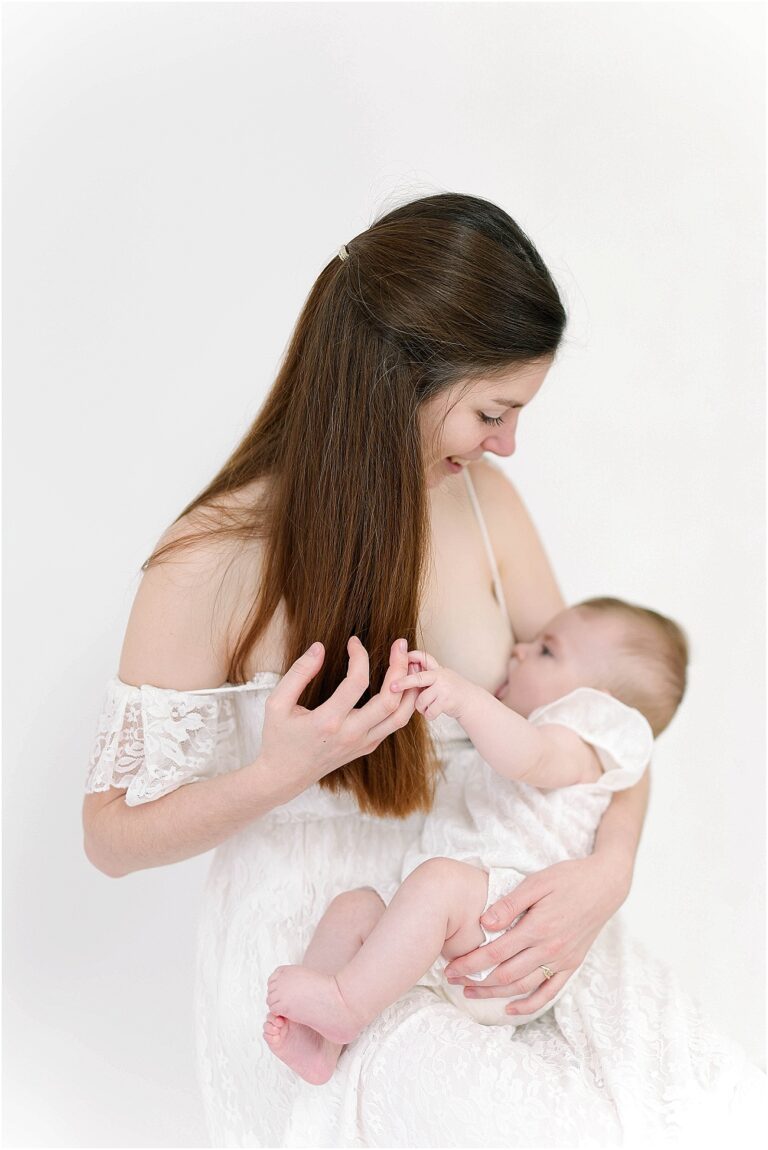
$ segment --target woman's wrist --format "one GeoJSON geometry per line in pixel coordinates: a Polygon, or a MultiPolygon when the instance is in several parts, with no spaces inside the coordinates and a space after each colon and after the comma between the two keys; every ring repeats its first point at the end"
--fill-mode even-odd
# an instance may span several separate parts
{"type": "Polygon", "coordinates": [[[299,795],[316,780],[303,777],[303,773],[286,769],[286,764],[277,764],[261,752],[256,759],[243,768],[248,778],[249,807],[252,812],[252,817],[259,817],[275,807],[283,805],[299,795]]]}
{"type": "Polygon", "coordinates": [[[613,842],[596,845],[591,857],[596,867],[600,869],[604,877],[601,884],[611,893],[616,909],[621,906],[629,894],[633,878],[636,853],[627,845],[613,842]]]}

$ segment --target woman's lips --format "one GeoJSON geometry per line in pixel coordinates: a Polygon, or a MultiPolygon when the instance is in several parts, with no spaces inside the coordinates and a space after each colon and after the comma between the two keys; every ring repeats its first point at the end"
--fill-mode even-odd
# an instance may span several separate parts
{"type": "Polygon", "coordinates": [[[470,463],[475,461],[482,456],[476,456],[474,457],[446,457],[445,463],[448,469],[453,473],[457,473],[460,471],[470,463]]]}

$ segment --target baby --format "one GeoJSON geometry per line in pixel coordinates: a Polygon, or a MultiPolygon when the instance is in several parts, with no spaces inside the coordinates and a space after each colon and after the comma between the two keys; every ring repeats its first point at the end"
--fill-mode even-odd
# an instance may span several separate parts
{"type": "MultiPolygon", "coordinates": [[[[596,829],[613,792],[635,784],[649,763],[653,740],[671,721],[685,690],[688,651],[685,635],[676,623],[653,611],[614,599],[591,599],[558,614],[534,640],[513,646],[507,678],[494,696],[418,650],[409,653],[409,665],[421,667],[392,685],[393,690],[421,687],[416,706],[429,720],[448,715],[445,780],[424,823],[418,846],[404,859],[401,883],[391,889],[347,891],[333,900],[318,926],[302,965],[278,967],[269,978],[264,1036],[272,1051],[306,1080],[319,1085],[330,1078],[342,1048],[391,1003],[416,984],[432,986],[479,1022],[517,1024],[532,1020],[551,1007],[565,986],[542,1008],[528,1015],[504,1013],[509,998],[471,999],[441,978],[446,963],[503,934],[486,930],[479,921],[487,908],[533,873],[564,859],[586,857],[592,851],[596,829]]],[[[541,983],[555,975],[542,955],[541,983]]],[[[472,977],[484,979],[493,967],[472,977]]]]}

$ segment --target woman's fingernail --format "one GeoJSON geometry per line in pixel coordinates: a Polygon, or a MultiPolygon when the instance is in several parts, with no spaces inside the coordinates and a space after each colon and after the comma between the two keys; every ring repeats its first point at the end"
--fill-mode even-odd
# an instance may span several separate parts
{"type": "Polygon", "coordinates": [[[321,649],[321,645],[320,642],[315,642],[309,649],[308,654],[315,655],[319,653],[321,649]]]}
{"type": "Polygon", "coordinates": [[[408,649],[407,641],[404,639],[399,640],[399,648],[401,652],[406,653],[408,649]]]}
{"type": "Polygon", "coordinates": [[[477,991],[471,988],[465,988],[464,995],[466,997],[473,998],[477,996],[477,991]]]}
{"type": "Polygon", "coordinates": [[[494,911],[489,911],[481,916],[481,922],[488,925],[495,925],[498,921],[498,916],[494,911]]]}

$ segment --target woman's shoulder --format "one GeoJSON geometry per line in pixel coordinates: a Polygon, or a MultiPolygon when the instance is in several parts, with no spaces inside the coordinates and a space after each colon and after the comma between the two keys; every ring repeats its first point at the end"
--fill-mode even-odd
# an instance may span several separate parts
{"type": "Polygon", "coordinates": [[[530,521],[530,515],[516,487],[497,462],[484,457],[469,464],[469,474],[497,555],[503,553],[512,542],[510,537],[520,528],[530,521]]]}
{"type": "Polygon", "coordinates": [[[482,500],[482,494],[486,494],[491,508],[498,502],[513,504],[518,507],[522,502],[515,486],[498,463],[488,457],[484,456],[468,465],[469,473],[478,496],[482,500]]]}
{"type": "Polygon", "coordinates": [[[264,552],[264,541],[253,527],[253,518],[267,491],[267,480],[260,479],[249,483],[235,491],[224,493],[184,514],[163,532],[153,552],[162,552],[147,568],[145,576],[154,571],[161,572],[167,567],[166,575],[178,588],[201,589],[226,573],[229,583],[235,584],[238,576],[260,567],[264,552]]]}
{"type": "Polygon", "coordinates": [[[184,514],[164,531],[153,550],[161,554],[146,565],[134,599],[124,639],[118,673],[121,680],[129,684],[151,683],[156,686],[188,690],[217,686],[226,682],[233,645],[257,595],[264,545],[253,532],[239,535],[221,528],[234,528],[249,509],[255,507],[264,491],[264,483],[254,483],[184,514]]]}

